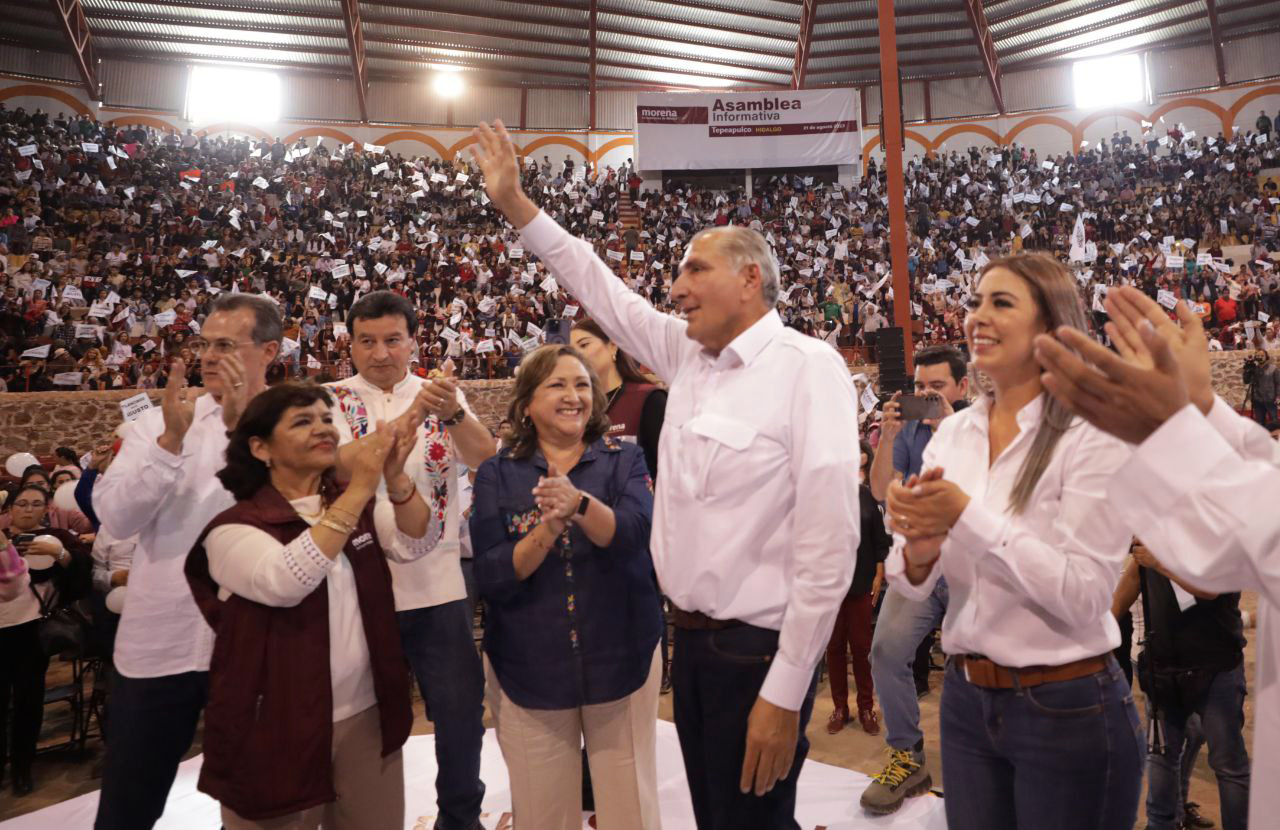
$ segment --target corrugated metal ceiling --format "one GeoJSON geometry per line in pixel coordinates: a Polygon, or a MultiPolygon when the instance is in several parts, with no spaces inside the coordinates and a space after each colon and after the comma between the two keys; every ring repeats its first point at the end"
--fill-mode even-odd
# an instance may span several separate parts
{"type": "MultiPolygon", "coordinates": [[[[369,77],[413,75],[439,63],[457,64],[521,86],[587,85],[591,10],[596,10],[597,80],[610,84],[735,87],[790,84],[801,27],[803,0],[504,0],[361,0],[369,77]]],[[[351,72],[342,0],[82,0],[97,54],[175,60],[241,60],[270,65],[351,72]]],[[[984,0],[999,66],[1009,69],[1043,65],[1084,56],[1208,41],[1206,0],[984,0]]],[[[947,77],[982,72],[982,57],[963,0],[894,0],[903,77],[947,77]]],[[[877,79],[878,31],[875,0],[842,0],[817,3],[807,68],[812,84],[863,83],[877,79]]],[[[69,50],[49,5],[29,0],[0,0],[0,43],[69,50]]],[[[1216,0],[1223,37],[1280,29],[1280,0],[1216,0]]]]}

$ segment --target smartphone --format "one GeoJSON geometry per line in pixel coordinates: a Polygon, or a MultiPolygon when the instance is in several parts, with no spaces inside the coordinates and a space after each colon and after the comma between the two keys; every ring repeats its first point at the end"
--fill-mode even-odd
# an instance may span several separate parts
{"type": "Polygon", "coordinates": [[[36,534],[30,533],[22,533],[14,536],[12,541],[16,548],[24,545],[29,544],[36,538],[36,534]]]}
{"type": "Polygon", "coordinates": [[[935,396],[923,396],[911,394],[899,397],[898,401],[901,420],[906,421],[936,419],[942,415],[942,406],[941,399],[935,396]]]}

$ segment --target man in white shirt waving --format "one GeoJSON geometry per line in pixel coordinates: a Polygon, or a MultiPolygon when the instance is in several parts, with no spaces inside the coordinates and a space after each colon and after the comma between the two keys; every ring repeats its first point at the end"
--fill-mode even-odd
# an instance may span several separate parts
{"type": "Polygon", "coordinates": [[[657,489],[650,544],[660,584],[677,609],[672,676],[676,722],[699,830],[794,828],[795,786],[808,746],[803,732],[813,706],[816,668],[851,580],[859,534],[857,402],[846,365],[830,346],[785,328],[774,308],[778,292],[778,263],[758,232],[733,226],[704,231],[691,240],[670,295],[686,316],[683,321],[659,312],[625,286],[587,243],[568,234],[521,192],[515,149],[500,122],[495,131],[484,124],[476,131],[488,197],[521,232],[526,249],[537,255],[619,346],[656,372],[671,388],[659,457],[663,473],[657,489]]]}
{"type": "MultiPolygon", "coordinates": [[[[430,382],[407,371],[414,354],[417,315],[410,301],[385,289],[365,295],[352,306],[347,319],[355,377],[329,384],[335,396],[335,421],[343,446],[404,415],[419,422],[417,444],[405,467],[425,501],[446,524],[441,543],[422,559],[407,563],[389,562],[403,646],[434,725],[438,769],[436,783],[438,809],[437,830],[472,830],[479,827],[480,806],[485,790],[479,772],[483,733],[483,670],[473,638],[471,605],[468,601],[460,559],[460,491],[456,460],[474,469],[496,451],[495,439],[470,411],[451,374],[430,382]]],[[[393,500],[400,501],[412,494],[388,493],[383,483],[376,498],[375,519],[389,530],[394,526],[393,500]]]]}
{"type": "Polygon", "coordinates": [[[1176,307],[1181,328],[1153,301],[1134,288],[1122,287],[1107,292],[1108,329],[1119,355],[1078,333],[1057,332],[1037,339],[1037,357],[1045,368],[1044,385],[1075,413],[1138,448],[1109,484],[1109,496],[1133,532],[1172,574],[1207,592],[1258,591],[1260,609],[1253,778],[1265,784],[1250,789],[1250,827],[1270,826],[1280,812],[1280,790],[1266,784],[1280,779],[1280,618],[1280,516],[1275,509],[1275,495],[1280,489],[1280,447],[1263,428],[1240,416],[1212,392],[1205,337],[1199,318],[1180,301],[1176,307]]]}
{"type": "Polygon", "coordinates": [[[114,650],[115,671],[109,687],[107,751],[95,830],[137,830],[152,827],[162,814],[179,762],[189,749],[206,700],[213,633],[195,603],[183,569],[189,551],[210,520],[235,503],[214,474],[224,466],[228,430],[235,426],[248,400],[265,388],[265,372],[279,351],[282,333],[279,309],[273,301],[257,295],[226,294],[213,303],[199,339],[186,344],[200,357],[204,389],[186,389],[184,361],[174,361],[160,407],[151,409],[127,426],[120,452],[93,489],[93,506],[106,531],[117,538],[138,537],[129,574],[129,595],[120,620],[114,650]]]}

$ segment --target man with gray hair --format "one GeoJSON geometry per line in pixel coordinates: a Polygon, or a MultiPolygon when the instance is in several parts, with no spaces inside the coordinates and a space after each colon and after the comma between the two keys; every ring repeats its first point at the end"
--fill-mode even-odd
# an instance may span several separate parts
{"type": "Polygon", "coordinates": [[[818,662],[852,578],[859,533],[857,401],[847,367],[831,346],[784,327],[774,307],[778,293],[778,264],[764,238],[750,229],[728,226],[702,231],[691,240],[670,293],[685,319],[660,313],[622,283],[586,242],[573,238],[523,194],[514,148],[502,124],[475,130],[486,190],[494,204],[521,233],[526,249],[537,255],[622,349],[642,361],[671,387],[659,455],[663,473],[657,488],[650,546],[662,590],[673,601],[676,632],[672,673],[675,718],[699,830],[793,829],[796,783],[808,746],[803,732],[812,710],[818,662]]]}
{"type": "Polygon", "coordinates": [[[117,538],[139,535],[114,651],[115,670],[109,682],[107,751],[95,830],[135,830],[152,827],[162,814],[180,761],[189,749],[206,700],[213,633],[196,606],[184,573],[185,558],[208,523],[235,502],[214,474],[224,466],[229,430],[235,426],[248,401],[265,388],[266,371],[278,354],[282,335],[281,317],[276,303],[260,295],[224,294],[212,305],[199,338],[187,344],[200,361],[204,389],[186,388],[186,367],[181,359],[173,361],[160,408],[152,408],[125,426],[121,450],[93,490],[93,506],[105,530],[117,538]]]}

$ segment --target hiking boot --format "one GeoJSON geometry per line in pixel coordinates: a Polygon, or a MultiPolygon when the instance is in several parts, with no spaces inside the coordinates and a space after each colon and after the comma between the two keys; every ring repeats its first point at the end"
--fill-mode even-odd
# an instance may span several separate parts
{"type": "Polygon", "coordinates": [[[1204,816],[1200,813],[1200,805],[1194,802],[1186,802],[1184,805],[1184,815],[1182,827],[1191,830],[1207,830],[1216,826],[1214,821],[1204,816]]]}
{"type": "Polygon", "coordinates": [[[911,750],[892,750],[889,762],[882,772],[875,776],[860,798],[860,805],[865,811],[877,815],[891,814],[900,808],[905,798],[928,793],[932,785],[930,773],[915,757],[911,750]]]}

